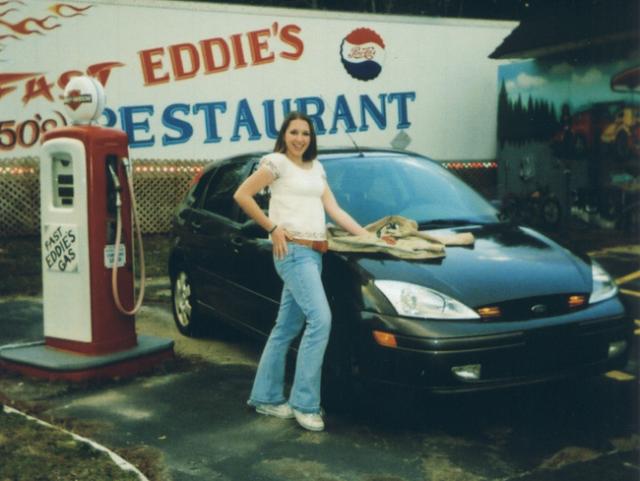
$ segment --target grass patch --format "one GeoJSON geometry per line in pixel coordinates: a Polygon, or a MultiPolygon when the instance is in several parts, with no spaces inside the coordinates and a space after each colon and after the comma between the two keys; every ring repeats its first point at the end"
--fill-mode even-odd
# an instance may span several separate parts
{"type": "Polygon", "coordinates": [[[40,258],[41,254],[40,241],[39,237],[21,237],[19,238],[0,238],[0,270],[3,274],[0,278],[0,295],[36,295],[42,292],[42,274],[40,258]]]}
{"type": "MultiPolygon", "coordinates": [[[[95,439],[98,433],[114,428],[104,421],[51,416],[48,412],[50,404],[46,399],[79,391],[90,392],[126,384],[134,380],[97,379],[78,383],[63,381],[48,381],[32,378],[25,378],[0,368],[0,481],[68,481],[138,480],[134,473],[123,471],[105,454],[61,431],[71,432],[89,439],[95,439]],[[17,414],[3,412],[3,404],[39,419],[62,430],[45,426],[17,414]],[[52,470],[52,465],[60,466],[60,470],[52,470]]],[[[161,450],[144,444],[107,447],[134,466],[151,481],[169,481],[171,478],[161,450]]],[[[176,366],[172,363],[159,366],[152,372],[141,374],[142,377],[189,370],[193,369],[194,361],[179,358],[176,366]]]]}
{"type": "Polygon", "coordinates": [[[76,440],[68,434],[40,424],[17,414],[4,412],[0,410],[0,480],[25,481],[92,481],[109,479],[115,481],[138,481],[136,473],[124,471],[114,463],[107,454],[96,450],[88,444],[76,440]]]}

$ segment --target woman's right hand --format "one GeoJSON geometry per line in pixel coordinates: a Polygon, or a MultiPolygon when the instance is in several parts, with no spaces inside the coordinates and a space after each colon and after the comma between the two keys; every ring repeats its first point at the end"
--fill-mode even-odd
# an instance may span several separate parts
{"type": "Polygon", "coordinates": [[[271,233],[271,237],[273,246],[273,252],[274,256],[278,259],[283,259],[286,255],[288,251],[287,242],[291,237],[287,231],[282,226],[277,226],[275,230],[271,233]]]}

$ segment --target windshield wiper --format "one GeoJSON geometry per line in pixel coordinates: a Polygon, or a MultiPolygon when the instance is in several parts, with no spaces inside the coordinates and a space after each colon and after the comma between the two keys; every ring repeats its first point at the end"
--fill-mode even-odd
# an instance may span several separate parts
{"type": "Polygon", "coordinates": [[[428,228],[451,227],[463,226],[472,225],[483,225],[487,223],[487,222],[474,219],[465,219],[455,218],[449,219],[443,218],[441,219],[435,219],[422,221],[418,223],[418,228],[421,229],[428,228]]]}

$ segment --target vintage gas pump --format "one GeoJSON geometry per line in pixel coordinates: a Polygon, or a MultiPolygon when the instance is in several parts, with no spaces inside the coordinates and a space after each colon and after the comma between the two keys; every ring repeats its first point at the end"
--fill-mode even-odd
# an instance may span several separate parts
{"type": "Polygon", "coordinates": [[[132,222],[131,213],[132,191],[127,188],[131,174],[128,161],[127,137],[124,132],[88,124],[104,107],[104,96],[101,85],[91,77],[79,77],[70,81],[65,101],[77,126],[55,130],[45,133],[40,173],[43,276],[44,339],[49,346],[92,354],[100,354],[129,348],[136,345],[135,325],[133,321],[134,307],[123,308],[122,303],[131,306],[133,290],[132,222]],[[117,284],[112,286],[113,272],[117,273],[117,284]],[[118,259],[113,259],[117,247],[118,259]]]}
{"type": "Polygon", "coordinates": [[[0,358],[15,364],[28,364],[30,374],[81,379],[103,375],[120,375],[136,371],[172,355],[173,341],[136,335],[134,315],[142,303],[144,292],[144,261],[142,239],[136,213],[131,164],[128,158],[128,139],[124,132],[92,125],[104,108],[105,97],[101,84],[91,77],[76,77],[69,82],[65,91],[65,103],[75,125],[45,132],[40,167],[43,289],[44,345],[0,352],[0,358]],[[134,302],[133,231],[134,223],[136,227],[140,273],[140,286],[138,296],[134,302]]]}

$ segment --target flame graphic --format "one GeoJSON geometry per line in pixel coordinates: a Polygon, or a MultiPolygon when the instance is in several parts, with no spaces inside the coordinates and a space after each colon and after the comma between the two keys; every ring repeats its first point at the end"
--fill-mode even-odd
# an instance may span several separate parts
{"type": "Polygon", "coordinates": [[[37,34],[42,35],[42,32],[36,29],[29,29],[28,25],[31,23],[35,23],[39,27],[45,30],[52,30],[56,28],[60,27],[60,24],[56,24],[49,27],[44,24],[49,20],[57,17],[54,16],[48,16],[42,19],[38,19],[31,17],[27,18],[15,24],[12,24],[4,20],[0,20],[0,24],[5,26],[12,30],[12,31],[21,35],[26,35],[37,34]]]}
{"type": "MultiPolygon", "coordinates": [[[[92,7],[92,5],[81,7],[65,3],[57,3],[47,8],[55,15],[50,15],[43,18],[36,18],[32,17],[26,18],[16,23],[12,23],[1,18],[12,12],[20,12],[15,8],[10,8],[0,12],[0,28],[4,27],[10,30],[13,34],[0,35],[0,42],[7,39],[20,40],[20,37],[36,34],[43,35],[45,31],[53,30],[60,27],[61,23],[50,23],[56,19],[64,19],[73,17],[83,15],[85,11],[92,7]]],[[[15,4],[26,5],[22,0],[1,0],[0,7],[4,7],[10,4],[15,4]]],[[[4,50],[4,45],[0,44],[0,51],[4,50]]]]}
{"type": "Polygon", "coordinates": [[[40,74],[36,72],[30,72],[28,73],[12,73],[4,74],[0,73],[0,99],[5,95],[15,90],[16,86],[9,85],[18,81],[33,77],[40,74]]]}
{"type": "Polygon", "coordinates": [[[73,17],[84,14],[82,13],[93,6],[90,5],[83,8],[74,6],[69,4],[59,3],[49,7],[50,11],[59,16],[65,18],[69,18],[73,17]],[[64,9],[68,9],[72,11],[72,13],[65,14],[63,11],[64,9]]]}
{"type": "Polygon", "coordinates": [[[38,75],[42,74],[38,72],[29,72],[27,73],[0,73],[0,85],[13,82],[20,80],[38,75]]]}

